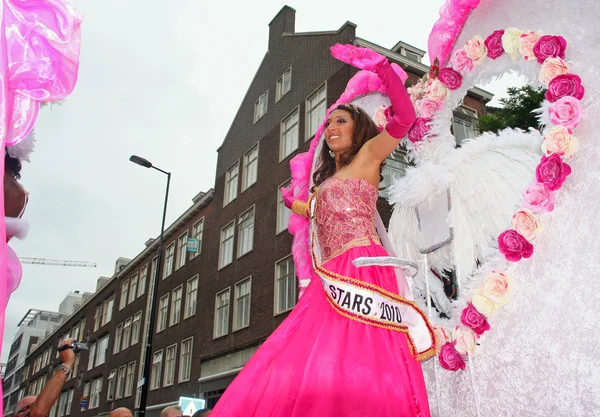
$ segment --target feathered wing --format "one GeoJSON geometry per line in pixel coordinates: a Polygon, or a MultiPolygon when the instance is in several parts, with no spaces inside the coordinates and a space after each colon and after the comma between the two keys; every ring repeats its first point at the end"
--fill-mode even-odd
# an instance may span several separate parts
{"type": "MultiPolygon", "coordinates": [[[[441,227],[449,227],[439,236],[452,236],[452,242],[428,253],[428,267],[440,271],[453,269],[463,283],[475,271],[478,261],[483,262],[497,245],[497,236],[510,225],[511,217],[519,206],[522,193],[531,179],[540,155],[541,134],[534,130],[527,132],[508,129],[498,135],[484,134],[474,140],[463,142],[462,146],[443,159],[440,164],[425,163],[415,168],[409,169],[405,177],[395,179],[390,189],[390,200],[395,205],[389,227],[390,238],[398,255],[414,262],[419,262],[423,256],[420,250],[424,249],[422,241],[433,242],[431,237],[423,237],[417,218],[417,209],[422,218],[428,217],[424,211],[429,210],[438,216],[442,213],[448,213],[444,223],[440,221],[441,227]],[[438,197],[449,191],[449,202],[438,197]]],[[[438,308],[446,313],[450,307],[449,301],[441,294],[438,283],[432,280],[430,291],[438,308]]],[[[414,285],[417,295],[425,287],[423,270],[415,278],[414,285]]]]}

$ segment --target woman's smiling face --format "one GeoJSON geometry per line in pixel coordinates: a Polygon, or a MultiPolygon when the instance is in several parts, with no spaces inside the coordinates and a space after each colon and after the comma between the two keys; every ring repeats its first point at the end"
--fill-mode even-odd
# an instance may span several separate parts
{"type": "Polygon", "coordinates": [[[352,147],[354,130],[354,122],[349,111],[345,110],[339,109],[333,111],[327,121],[325,133],[325,139],[328,146],[335,154],[346,151],[352,147]]]}

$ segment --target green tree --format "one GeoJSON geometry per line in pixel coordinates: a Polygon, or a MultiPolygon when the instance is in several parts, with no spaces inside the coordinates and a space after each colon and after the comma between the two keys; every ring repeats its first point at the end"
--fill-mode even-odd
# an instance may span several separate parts
{"type": "Polygon", "coordinates": [[[540,128],[536,113],[533,112],[540,107],[544,99],[545,89],[541,88],[537,89],[527,85],[522,87],[512,87],[507,90],[508,97],[499,100],[503,107],[495,109],[491,108],[489,113],[480,117],[479,122],[479,130],[482,132],[488,131],[497,132],[508,127],[527,130],[531,127],[539,130],[540,128]]]}

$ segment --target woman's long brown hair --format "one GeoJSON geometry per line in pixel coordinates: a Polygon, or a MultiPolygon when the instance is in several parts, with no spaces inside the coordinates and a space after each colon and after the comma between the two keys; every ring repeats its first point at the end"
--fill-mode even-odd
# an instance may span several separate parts
{"type": "MultiPolygon", "coordinates": [[[[353,159],[365,143],[379,134],[379,130],[375,123],[367,113],[362,109],[353,105],[341,104],[333,110],[344,110],[349,112],[354,122],[354,129],[351,148],[340,156],[340,168],[349,164],[353,159]]],[[[325,140],[323,140],[318,166],[313,175],[314,186],[318,186],[336,173],[336,165],[335,158],[332,158],[329,153],[330,149],[325,140]]],[[[381,163],[380,172],[383,167],[385,163],[381,163]]]]}

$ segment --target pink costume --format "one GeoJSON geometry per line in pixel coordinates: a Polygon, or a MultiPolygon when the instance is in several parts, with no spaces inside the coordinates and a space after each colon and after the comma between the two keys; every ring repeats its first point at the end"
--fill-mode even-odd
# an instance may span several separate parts
{"type": "MultiPolygon", "coordinates": [[[[345,315],[332,300],[339,295],[326,291],[321,281],[316,276],[310,283],[294,309],[287,318],[263,344],[232,383],[218,403],[211,416],[303,417],[307,416],[334,417],[368,416],[372,417],[395,416],[430,416],[423,375],[415,356],[428,357],[431,351],[415,353],[411,338],[405,330],[389,329],[382,324],[369,324],[366,317],[345,315]]],[[[317,192],[314,207],[314,230],[321,246],[322,265],[315,264],[318,273],[341,279],[351,279],[359,286],[378,288],[383,292],[398,294],[397,276],[392,266],[355,266],[352,261],[362,257],[387,257],[389,253],[381,246],[376,230],[376,205],[378,190],[364,179],[341,179],[333,177],[322,183],[317,192]]],[[[363,313],[378,307],[356,297],[353,301],[363,313]]]]}

